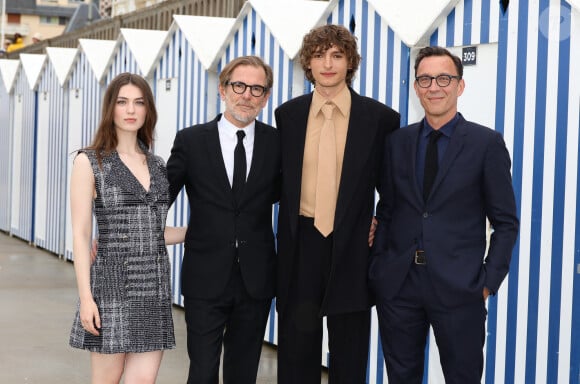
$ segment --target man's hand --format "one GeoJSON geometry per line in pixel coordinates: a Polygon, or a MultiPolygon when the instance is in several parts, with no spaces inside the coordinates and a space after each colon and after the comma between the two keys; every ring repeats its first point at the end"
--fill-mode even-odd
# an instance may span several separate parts
{"type": "Polygon", "coordinates": [[[371,223],[368,240],[369,247],[372,247],[374,241],[375,233],[378,222],[376,219],[376,217],[373,217],[371,223]]]}
{"type": "Polygon", "coordinates": [[[97,239],[94,239],[92,243],[92,245],[90,255],[91,264],[93,264],[96,259],[97,255],[98,242],[97,239]]]}
{"type": "Polygon", "coordinates": [[[483,296],[484,302],[488,298],[491,292],[490,291],[487,287],[484,287],[483,290],[483,296]]]}

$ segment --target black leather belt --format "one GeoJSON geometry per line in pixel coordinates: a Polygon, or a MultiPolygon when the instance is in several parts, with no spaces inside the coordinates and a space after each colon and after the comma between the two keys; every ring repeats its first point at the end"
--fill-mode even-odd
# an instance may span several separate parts
{"type": "Polygon", "coordinates": [[[414,259],[414,263],[418,265],[426,265],[427,263],[426,257],[425,255],[425,251],[421,250],[416,250],[415,252],[414,259]]]}

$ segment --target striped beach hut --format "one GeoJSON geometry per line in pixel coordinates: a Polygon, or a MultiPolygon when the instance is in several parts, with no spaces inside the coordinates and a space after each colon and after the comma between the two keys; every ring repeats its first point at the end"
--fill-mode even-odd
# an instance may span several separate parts
{"type": "MultiPolygon", "coordinates": [[[[521,221],[520,237],[514,253],[510,273],[497,295],[488,301],[488,332],[486,348],[486,363],[483,381],[487,383],[576,383],[580,374],[580,257],[576,249],[580,237],[578,209],[578,144],[580,74],[573,63],[580,57],[580,4],[576,1],[554,0],[537,1],[445,0],[430,1],[386,2],[378,0],[332,0],[335,6],[327,22],[345,25],[358,37],[363,61],[354,86],[360,93],[380,100],[400,111],[404,125],[422,119],[422,110],[412,90],[414,57],[420,46],[443,45],[461,57],[465,66],[466,91],[460,99],[459,108],[466,118],[489,126],[503,133],[513,160],[512,172],[521,221]]],[[[368,382],[387,383],[375,319],[374,319],[368,382]]],[[[444,383],[437,348],[431,335],[426,356],[424,383],[444,383]]]]}
{"type": "Polygon", "coordinates": [[[39,80],[46,58],[45,54],[20,54],[20,61],[23,69],[19,71],[15,82],[13,95],[12,142],[12,167],[11,172],[12,176],[11,191],[11,218],[10,233],[32,244],[34,235],[35,198],[36,176],[35,159],[38,141],[36,141],[37,127],[36,111],[38,98],[37,89],[39,80]]]}
{"type": "Polygon", "coordinates": [[[148,30],[121,28],[116,44],[114,52],[109,61],[106,79],[106,85],[117,75],[124,72],[128,72],[138,74],[150,81],[153,74],[154,66],[166,37],[168,31],[148,30]]]}
{"type": "Polygon", "coordinates": [[[70,73],[77,49],[47,47],[46,51],[48,59],[41,73],[38,88],[37,122],[35,168],[36,168],[35,179],[36,184],[35,193],[34,244],[59,255],[64,255],[64,243],[66,204],[66,172],[68,123],[66,106],[68,94],[64,87],[70,73]]]}
{"type": "MultiPolygon", "coordinates": [[[[205,122],[214,118],[219,99],[216,67],[217,59],[223,49],[224,43],[236,19],[228,18],[174,15],[174,21],[169,30],[154,69],[153,82],[156,89],[156,102],[158,113],[154,151],[167,161],[177,131],[189,126],[205,122]]],[[[174,303],[183,306],[183,299],[180,288],[181,266],[183,255],[183,244],[168,247],[172,266],[172,290],[174,303]]],[[[168,213],[167,226],[187,226],[189,215],[189,207],[186,194],[182,190],[168,213]]]]}
{"type": "Polygon", "coordinates": [[[12,203],[11,198],[12,163],[13,157],[12,149],[13,119],[12,115],[14,99],[13,94],[15,81],[20,65],[19,60],[12,60],[0,59],[0,75],[1,79],[0,84],[0,162],[3,166],[0,169],[0,231],[10,232],[11,220],[10,216],[12,203]]]}
{"type": "Polygon", "coordinates": [[[85,39],[79,39],[77,54],[71,69],[68,82],[64,83],[68,94],[66,100],[68,113],[64,118],[69,128],[66,140],[67,169],[66,180],[65,248],[65,259],[72,260],[72,230],[70,220],[70,199],[68,198],[70,189],[70,173],[74,156],[73,152],[85,146],[90,144],[100,118],[102,99],[105,87],[106,69],[114,50],[116,42],[114,41],[85,39]]]}

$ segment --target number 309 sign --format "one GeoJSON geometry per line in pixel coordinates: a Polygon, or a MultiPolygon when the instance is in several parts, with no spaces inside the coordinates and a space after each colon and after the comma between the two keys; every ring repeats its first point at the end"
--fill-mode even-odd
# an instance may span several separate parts
{"type": "Polygon", "coordinates": [[[470,65],[474,65],[476,64],[477,54],[477,47],[473,46],[469,47],[466,47],[462,48],[462,64],[465,66],[470,65]]]}

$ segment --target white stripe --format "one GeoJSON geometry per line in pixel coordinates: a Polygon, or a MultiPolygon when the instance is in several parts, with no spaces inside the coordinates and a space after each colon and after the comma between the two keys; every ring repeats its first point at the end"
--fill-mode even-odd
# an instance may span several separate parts
{"type": "Polygon", "coordinates": [[[482,0],[472,0],[471,31],[471,45],[481,44],[481,23],[482,25],[481,14],[482,0]]]}
{"type": "MultiPolygon", "coordinates": [[[[489,40],[491,42],[498,42],[499,38],[499,30],[500,6],[500,2],[491,0],[489,2],[490,14],[489,35],[490,33],[489,40]]],[[[518,0],[515,0],[510,3],[510,18],[515,18],[513,14],[517,15],[517,6],[518,0]]]]}

